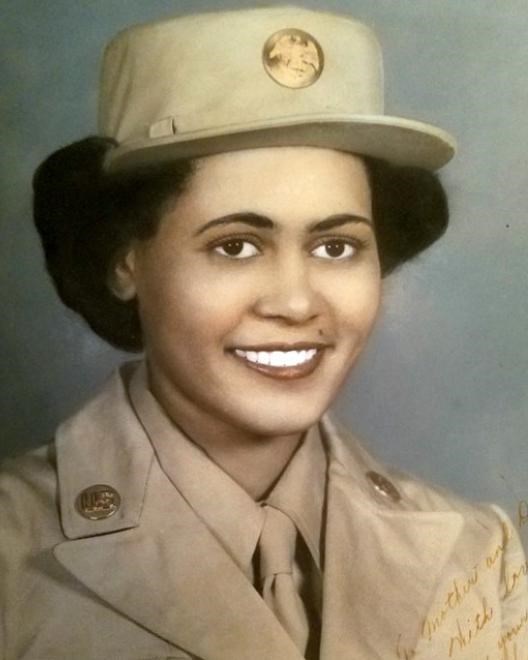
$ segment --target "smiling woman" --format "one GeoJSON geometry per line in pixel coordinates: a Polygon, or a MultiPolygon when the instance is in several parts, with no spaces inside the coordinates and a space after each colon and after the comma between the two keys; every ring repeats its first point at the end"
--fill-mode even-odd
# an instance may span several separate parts
{"type": "Polygon", "coordinates": [[[228,473],[256,498],[262,497],[276,479],[299,442],[299,434],[318,421],[331,402],[368,337],[377,312],[380,287],[379,263],[372,224],[369,188],[365,170],[359,158],[331,150],[297,147],[272,148],[222,154],[202,159],[186,189],[162,220],[153,239],[133,245],[116,265],[114,289],[121,298],[136,298],[146,350],[152,392],[173,420],[222,467],[229,460],[228,473]],[[230,445],[257,442],[260,435],[268,438],[269,470],[263,470],[263,451],[259,451],[242,462],[234,456],[230,445]],[[297,347],[316,350],[310,361],[292,366],[272,364],[297,347]],[[256,353],[257,360],[246,360],[246,351],[256,353]],[[330,256],[337,245],[338,257],[330,256]]]}
{"type": "MultiPolygon", "coordinates": [[[[221,154],[201,159],[185,191],[164,216],[153,239],[132,245],[117,263],[114,289],[121,298],[137,299],[153,394],[187,434],[216,458],[211,445],[239,436],[241,428],[255,440],[259,435],[276,436],[277,449],[285,459],[298,444],[298,434],[314,424],[327,409],[369,335],[379,305],[380,270],[371,214],[369,186],[363,163],[354,156],[330,150],[300,147],[274,147],[221,154]],[[298,347],[316,350],[310,361],[290,367],[274,365],[284,351],[298,347]],[[257,361],[247,361],[244,350],[257,354],[257,361]],[[280,437],[289,434],[289,443],[280,437]]],[[[279,474],[265,475],[267,484],[252,494],[259,498],[279,474]]],[[[249,474],[243,465],[236,481],[249,474]]]]}
{"type": "Polygon", "coordinates": [[[0,478],[0,504],[5,523],[0,544],[1,644],[4,658],[170,658],[279,660],[425,658],[525,657],[527,595],[525,558],[512,525],[500,508],[474,505],[381,465],[353,436],[335,427],[326,413],[369,338],[379,310],[383,276],[430,245],[446,230],[448,213],[444,190],[433,172],[453,156],[453,139],[433,126],[382,114],[379,46],[369,29],[348,18],[288,6],[192,16],[131,28],[117,36],[106,51],[101,88],[101,134],[52,153],[34,175],[34,211],[49,270],[61,298],[101,336],[120,348],[144,352],[142,360],[124,365],[96,397],[59,428],[53,444],[6,463],[0,478]],[[218,46],[235,38],[246,58],[218,46]],[[354,58],[357,67],[338,67],[354,58]],[[235,93],[225,94],[228,79],[235,93]]]}

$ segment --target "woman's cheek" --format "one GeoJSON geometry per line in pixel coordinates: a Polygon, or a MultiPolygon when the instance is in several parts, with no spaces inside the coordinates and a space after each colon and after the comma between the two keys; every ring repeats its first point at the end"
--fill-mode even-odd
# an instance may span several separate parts
{"type": "Polygon", "coordinates": [[[362,328],[369,330],[377,316],[381,298],[381,279],[376,262],[370,262],[359,268],[350,272],[347,277],[332,281],[328,281],[325,288],[331,301],[330,306],[336,315],[358,331],[362,328]]]}
{"type": "Polygon", "coordinates": [[[173,311],[173,322],[187,329],[189,333],[194,333],[204,336],[220,336],[234,328],[251,308],[250,292],[244,277],[227,276],[218,273],[214,276],[206,276],[202,273],[192,277],[182,278],[183,285],[173,289],[176,299],[173,311]]]}

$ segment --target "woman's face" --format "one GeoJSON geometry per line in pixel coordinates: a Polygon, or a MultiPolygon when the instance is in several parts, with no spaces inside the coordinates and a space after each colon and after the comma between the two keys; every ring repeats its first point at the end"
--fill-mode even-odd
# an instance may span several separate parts
{"type": "Polygon", "coordinates": [[[265,435],[278,435],[302,431],[319,419],[331,403],[369,336],[377,313],[380,295],[380,270],[372,219],[370,195],[364,164],[358,157],[331,150],[301,147],[246,150],[202,158],[188,188],[162,220],[154,239],[134,245],[118,267],[118,280],[137,296],[153,390],[176,412],[180,409],[210,416],[237,429],[265,435]]]}

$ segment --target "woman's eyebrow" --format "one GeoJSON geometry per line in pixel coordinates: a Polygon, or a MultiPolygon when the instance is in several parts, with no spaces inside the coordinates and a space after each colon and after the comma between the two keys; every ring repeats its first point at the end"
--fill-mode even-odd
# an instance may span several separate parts
{"type": "MultiPolygon", "coordinates": [[[[209,221],[197,230],[194,235],[197,236],[215,226],[237,223],[246,224],[255,228],[273,229],[276,225],[270,218],[256,213],[248,212],[240,212],[229,214],[209,221]]],[[[336,214],[310,225],[308,230],[310,234],[329,230],[347,224],[354,224],[363,223],[372,227],[372,221],[365,217],[351,214],[336,214]]]]}
{"type": "Polygon", "coordinates": [[[251,212],[239,212],[220,217],[212,220],[208,222],[197,230],[194,235],[196,236],[201,234],[212,227],[220,225],[224,225],[234,223],[241,223],[249,225],[253,227],[271,229],[274,227],[274,223],[267,217],[251,212]]]}
{"type": "Polygon", "coordinates": [[[352,214],[335,214],[321,221],[319,221],[311,225],[309,229],[309,233],[315,233],[329,230],[347,224],[353,224],[364,223],[371,227],[373,226],[372,221],[366,217],[352,214]]]}

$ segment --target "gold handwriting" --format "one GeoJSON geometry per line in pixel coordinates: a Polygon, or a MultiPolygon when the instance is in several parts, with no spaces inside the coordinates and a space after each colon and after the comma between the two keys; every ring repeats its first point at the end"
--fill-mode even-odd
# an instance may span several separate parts
{"type": "Polygon", "coordinates": [[[449,648],[449,657],[451,658],[455,652],[463,649],[470,645],[474,639],[485,627],[492,619],[493,615],[493,609],[487,605],[487,601],[484,597],[482,600],[482,610],[476,613],[473,618],[469,617],[463,628],[458,618],[456,619],[458,634],[451,637],[449,648]]]}
{"type": "Polygon", "coordinates": [[[403,660],[413,660],[416,655],[415,651],[406,648],[401,646],[401,633],[398,637],[396,651],[396,655],[398,659],[403,660]]]}
{"type": "MultiPolygon", "coordinates": [[[[454,658],[468,648],[494,618],[494,610],[485,597],[477,596],[482,580],[487,581],[487,573],[498,570],[502,575],[497,577],[503,585],[505,597],[509,596],[524,583],[528,575],[528,560],[516,566],[505,565],[505,554],[515,534],[513,527],[502,521],[502,538],[500,543],[490,549],[480,562],[469,571],[451,580],[437,605],[438,609],[430,611],[430,615],[421,620],[420,637],[430,643],[441,628],[447,627],[446,635],[449,639],[447,648],[449,658],[454,658]],[[471,603],[477,602],[475,609],[467,615],[467,599],[471,603]]],[[[503,660],[517,660],[519,636],[528,626],[528,609],[519,621],[493,642],[503,660]]],[[[404,646],[400,633],[395,648],[397,660],[417,660],[417,652],[404,646]]],[[[528,500],[519,503],[518,516],[518,526],[528,525],[528,500]]]]}
{"type": "Polygon", "coordinates": [[[502,523],[502,527],[503,531],[504,539],[502,543],[497,545],[495,549],[491,554],[486,557],[486,566],[491,569],[497,561],[504,553],[508,544],[512,537],[512,530],[506,523],[502,523]]]}
{"type": "Polygon", "coordinates": [[[520,619],[518,623],[513,626],[508,630],[502,634],[498,642],[498,646],[500,650],[505,649],[506,645],[516,638],[522,630],[528,626],[528,610],[526,610],[520,619]]]}
{"type": "Polygon", "coordinates": [[[518,585],[519,581],[524,577],[528,575],[528,559],[516,570],[514,570],[511,574],[505,573],[505,579],[506,595],[509,596],[515,589],[518,585]]]}
{"type": "Polygon", "coordinates": [[[528,501],[523,500],[518,503],[518,525],[520,529],[523,525],[528,524],[528,501]]]}
{"type": "Polygon", "coordinates": [[[453,608],[461,604],[465,597],[471,590],[471,588],[477,584],[479,580],[479,573],[478,568],[476,565],[465,581],[460,584],[455,580],[453,580],[453,589],[448,593],[447,600],[449,607],[453,608]]]}
{"type": "Polygon", "coordinates": [[[463,581],[453,580],[452,587],[448,592],[445,600],[445,604],[434,616],[425,618],[422,624],[422,635],[430,641],[435,633],[439,630],[446,618],[450,610],[456,609],[463,601],[466,596],[479,581],[479,573],[478,566],[476,566],[463,581]]]}

